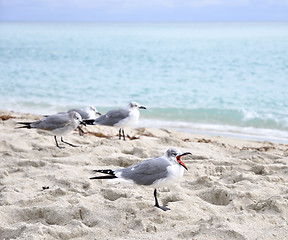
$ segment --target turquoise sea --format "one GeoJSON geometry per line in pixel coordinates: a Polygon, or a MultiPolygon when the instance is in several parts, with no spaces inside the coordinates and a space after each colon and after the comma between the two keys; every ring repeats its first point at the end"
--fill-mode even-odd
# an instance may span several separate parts
{"type": "Polygon", "coordinates": [[[83,107],[94,104],[99,111],[104,112],[112,108],[124,107],[131,101],[136,101],[149,108],[141,112],[141,120],[138,125],[154,127],[168,127],[183,131],[206,133],[218,135],[228,135],[284,142],[288,143],[288,23],[0,23],[0,109],[43,114],[49,114],[75,107],[83,107]]]}

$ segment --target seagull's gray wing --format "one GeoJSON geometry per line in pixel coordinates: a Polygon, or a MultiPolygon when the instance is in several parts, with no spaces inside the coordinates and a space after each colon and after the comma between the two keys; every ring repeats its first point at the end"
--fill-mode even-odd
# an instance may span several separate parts
{"type": "Polygon", "coordinates": [[[129,110],[125,109],[118,109],[116,110],[112,110],[108,111],[105,115],[102,115],[96,119],[95,118],[94,124],[96,124],[112,126],[122,120],[128,117],[130,112],[129,110]]]}
{"type": "Polygon", "coordinates": [[[121,173],[121,177],[128,180],[129,179],[133,180],[135,184],[144,185],[150,185],[154,183],[156,181],[162,179],[166,177],[168,173],[167,168],[170,164],[167,160],[161,157],[158,158],[145,160],[138,164],[137,165],[122,169],[119,169],[115,171],[115,175],[119,172],[121,173]]]}
{"type": "Polygon", "coordinates": [[[78,112],[81,116],[83,121],[84,120],[89,119],[89,114],[85,111],[81,109],[75,108],[76,109],[71,109],[67,111],[69,113],[73,111],[78,112]]]}
{"type": "Polygon", "coordinates": [[[69,117],[68,114],[53,114],[55,115],[51,115],[41,120],[32,123],[29,125],[33,128],[45,130],[50,131],[52,131],[56,129],[62,128],[72,123],[72,122],[69,117]]]}

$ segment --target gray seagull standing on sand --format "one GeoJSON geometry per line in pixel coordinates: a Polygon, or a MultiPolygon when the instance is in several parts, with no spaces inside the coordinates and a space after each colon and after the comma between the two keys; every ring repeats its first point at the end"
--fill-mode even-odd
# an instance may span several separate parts
{"type": "MultiPolygon", "coordinates": [[[[97,109],[93,106],[90,105],[85,108],[81,109],[79,108],[75,108],[71,109],[66,112],[58,112],[58,114],[63,114],[73,112],[71,111],[77,112],[81,115],[82,119],[82,121],[84,120],[95,119],[97,115],[101,115],[101,113],[97,111],[97,109]]],[[[79,134],[81,135],[85,133],[80,126],[76,127],[79,129],[79,134]]],[[[45,117],[48,117],[50,115],[45,115],[45,117]]]]}
{"type": "Polygon", "coordinates": [[[120,127],[119,132],[119,138],[120,140],[122,135],[124,140],[125,140],[124,127],[129,126],[131,126],[137,122],[139,118],[140,112],[139,114],[139,109],[146,109],[146,107],[142,106],[135,102],[130,102],[128,108],[126,109],[122,109],[112,110],[108,111],[105,115],[102,115],[94,120],[85,120],[84,122],[91,125],[98,125],[96,124],[111,126],[120,127]]]}
{"type": "Polygon", "coordinates": [[[72,131],[78,127],[80,123],[83,124],[82,119],[80,114],[74,111],[73,111],[69,113],[62,113],[58,114],[50,115],[43,119],[38,121],[32,122],[17,122],[26,126],[18,127],[19,128],[37,129],[40,133],[45,133],[50,135],[54,135],[55,143],[56,141],[56,146],[59,148],[65,148],[60,146],[59,147],[56,136],[61,136],[61,141],[73,147],[78,147],[74,145],[63,140],[62,134],[63,135],[64,135],[72,131]]]}
{"type": "Polygon", "coordinates": [[[91,179],[113,179],[122,181],[150,187],[153,187],[154,189],[155,206],[165,211],[170,209],[165,206],[160,206],[157,199],[157,192],[156,187],[163,187],[168,186],[178,181],[182,177],[184,173],[184,169],[188,170],[185,164],[182,162],[181,157],[188,154],[192,154],[189,152],[181,153],[180,151],[174,148],[169,148],[162,157],[154,158],[145,160],[140,163],[136,165],[121,169],[113,170],[110,169],[106,170],[92,170],[95,172],[107,174],[106,176],[99,176],[89,178],[91,179]]]}

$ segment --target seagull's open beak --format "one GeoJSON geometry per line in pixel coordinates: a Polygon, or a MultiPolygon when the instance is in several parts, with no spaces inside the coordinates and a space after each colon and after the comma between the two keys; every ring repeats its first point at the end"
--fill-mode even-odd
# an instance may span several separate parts
{"type": "Polygon", "coordinates": [[[192,153],[188,152],[185,152],[185,153],[178,155],[176,158],[179,164],[182,165],[188,172],[188,169],[184,163],[182,162],[181,157],[192,153]]]}
{"type": "Polygon", "coordinates": [[[141,106],[138,108],[142,109],[146,109],[146,107],[145,106],[141,106]]]}

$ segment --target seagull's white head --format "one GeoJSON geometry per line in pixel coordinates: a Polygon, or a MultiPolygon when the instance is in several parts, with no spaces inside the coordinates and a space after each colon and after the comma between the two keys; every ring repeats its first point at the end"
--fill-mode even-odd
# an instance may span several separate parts
{"type": "Polygon", "coordinates": [[[177,149],[173,148],[169,148],[165,153],[165,155],[163,155],[171,161],[175,163],[177,163],[184,167],[187,171],[188,169],[184,163],[182,162],[181,157],[188,154],[192,154],[189,152],[182,153],[177,149]]]}
{"type": "Polygon", "coordinates": [[[96,118],[96,115],[101,115],[101,113],[97,111],[97,109],[93,106],[91,105],[87,107],[86,110],[89,115],[89,118],[93,119],[91,118],[96,118]]]}
{"type": "Polygon", "coordinates": [[[69,116],[78,126],[81,122],[82,124],[82,119],[81,115],[77,112],[76,111],[73,111],[69,112],[69,116]]]}
{"type": "Polygon", "coordinates": [[[142,109],[146,109],[146,107],[142,106],[136,102],[130,102],[129,104],[129,108],[134,109],[132,108],[142,109]]]}

